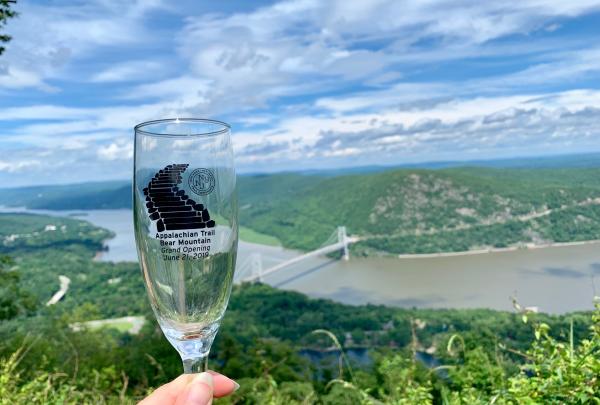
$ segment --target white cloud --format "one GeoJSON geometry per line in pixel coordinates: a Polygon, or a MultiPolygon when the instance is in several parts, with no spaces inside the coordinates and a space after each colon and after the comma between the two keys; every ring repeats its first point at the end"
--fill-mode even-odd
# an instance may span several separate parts
{"type": "Polygon", "coordinates": [[[91,81],[101,83],[106,82],[141,81],[161,75],[165,70],[165,63],[155,61],[147,60],[145,61],[132,61],[119,64],[110,67],[94,75],[91,79],[91,81]]]}
{"type": "MultiPolygon", "coordinates": [[[[272,162],[274,151],[280,164],[296,161],[306,163],[307,159],[324,162],[324,158],[353,158],[338,160],[340,164],[353,165],[358,157],[363,164],[427,160],[436,158],[455,159],[459,156],[475,158],[513,153],[521,154],[581,152],[600,147],[600,130],[595,123],[600,117],[600,110],[592,106],[600,105],[600,90],[573,90],[558,93],[541,95],[534,94],[526,95],[467,98],[416,104],[410,109],[404,110],[389,107],[372,112],[345,113],[341,116],[302,116],[282,120],[277,127],[262,131],[241,133],[235,138],[239,160],[243,165],[272,162]]],[[[333,106],[338,104],[332,99],[333,106]]]]}
{"type": "Polygon", "coordinates": [[[457,95],[457,89],[452,85],[440,83],[400,83],[383,90],[370,91],[366,92],[356,92],[349,96],[320,98],[315,101],[315,107],[322,108],[335,113],[346,113],[361,110],[378,110],[395,106],[400,106],[406,103],[414,104],[425,99],[429,106],[434,98],[447,97],[452,94],[457,95]]]}
{"type": "Polygon", "coordinates": [[[7,50],[3,57],[4,68],[0,70],[0,88],[15,88],[36,87],[42,90],[55,89],[45,81],[63,74],[69,62],[87,56],[98,51],[98,47],[115,47],[149,41],[154,37],[152,31],[145,29],[142,19],[145,13],[154,8],[164,7],[159,2],[145,1],[124,2],[98,0],[71,5],[53,5],[19,2],[15,8],[19,13],[19,17],[11,20],[10,29],[13,39],[7,46],[7,50]]]}
{"type": "Polygon", "coordinates": [[[24,171],[32,168],[39,167],[43,164],[39,160],[22,160],[15,162],[4,161],[0,160],[0,172],[16,173],[24,171]]]}
{"type": "MultiPolygon", "coordinates": [[[[545,28],[558,17],[574,16],[600,9],[598,1],[579,1],[573,2],[529,0],[515,3],[502,3],[473,1],[449,2],[440,0],[406,3],[381,0],[367,2],[292,0],[277,3],[248,12],[225,15],[190,16],[178,38],[180,56],[190,64],[189,87],[179,97],[188,101],[183,103],[196,111],[211,112],[264,108],[272,100],[280,97],[315,93],[347,87],[353,81],[382,85],[403,77],[404,71],[414,69],[414,65],[425,60],[450,60],[462,57],[499,56],[518,53],[539,52],[538,45],[489,44],[489,41],[509,35],[526,35],[545,28]],[[203,81],[194,84],[193,77],[203,81]]],[[[132,97],[176,96],[167,86],[160,84],[139,87],[132,92],[132,97]]],[[[333,107],[349,111],[364,105],[369,101],[354,99],[345,106],[333,107]]],[[[557,44],[548,42],[543,48],[545,52],[555,51],[557,44]]],[[[329,98],[324,97],[316,107],[325,106],[329,98]]]]}
{"type": "Polygon", "coordinates": [[[29,105],[24,107],[13,107],[0,109],[0,119],[5,120],[61,120],[74,119],[86,117],[93,117],[95,109],[67,107],[52,105],[29,105]]]}
{"type": "Polygon", "coordinates": [[[101,146],[98,150],[98,158],[111,161],[116,160],[130,160],[133,156],[133,144],[130,142],[117,142],[110,143],[110,144],[106,146],[101,146]]]}
{"type": "Polygon", "coordinates": [[[76,108],[44,105],[23,107],[15,107],[0,111],[0,119],[9,120],[19,119],[25,122],[34,121],[34,123],[25,123],[9,131],[5,131],[0,138],[0,144],[13,142],[21,144],[28,144],[32,146],[61,146],[66,140],[76,137],[83,138],[93,141],[98,141],[116,137],[130,137],[136,124],[159,117],[170,117],[183,116],[184,110],[176,103],[160,103],[92,108],[76,108]]]}
{"type": "Polygon", "coordinates": [[[68,183],[103,180],[124,179],[130,176],[131,168],[131,159],[111,160],[99,159],[96,145],[88,145],[87,147],[71,149],[66,148],[46,147],[10,149],[10,153],[5,153],[0,163],[0,184],[4,187],[9,187],[27,184],[32,185],[68,183]]]}
{"type": "Polygon", "coordinates": [[[0,88],[14,89],[23,88],[34,87],[47,92],[55,91],[58,89],[45,83],[44,83],[41,77],[35,72],[31,70],[21,68],[17,66],[6,66],[0,74],[0,88]]]}
{"type": "MultiPolygon", "coordinates": [[[[591,117],[598,117],[593,107],[600,104],[600,91],[586,89],[547,93],[550,85],[575,88],[598,71],[600,50],[585,35],[581,38],[561,36],[559,24],[569,24],[568,18],[599,10],[599,1],[527,0],[509,3],[435,0],[401,3],[390,0],[346,1],[290,0],[240,13],[191,15],[181,21],[179,34],[171,35],[176,28],[155,28],[147,13],[177,6],[152,0],[135,1],[96,0],[57,7],[32,3],[18,3],[22,16],[10,23],[14,39],[0,64],[0,88],[12,96],[18,89],[67,90],[68,96],[98,90],[98,100],[80,107],[61,106],[45,101],[0,109],[0,119],[11,124],[3,127],[0,145],[18,145],[24,149],[3,161],[5,168],[39,160],[63,171],[62,180],[75,173],[105,173],[107,177],[127,172],[132,153],[132,127],[139,122],[159,117],[194,116],[219,116],[234,120],[234,142],[241,166],[268,162],[267,169],[289,168],[304,161],[323,162],[327,159],[345,164],[380,160],[430,159],[447,154],[501,151],[566,151],[600,144],[591,117]],[[145,51],[149,43],[160,48],[154,55],[145,51]],[[484,73],[489,66],[505,73],[484,73]],[[469,65],[475,58],[484,69],[469,65]],[[119,51],[122,61],[111,60],[119,51]],[[463,66],[451,65],[466,59],[463,66]],[[459,71],[466,65],[471,71],[459,71]]],[[[43,100],[59,99],[48,94],[43,100]]]]}
{"type": "Polygon", "coordinates": [[[122,95],[122,99],[156,99],[174,101],[182,105],[190,103],[189,100],[194,104],[204,100],[203,93],[209,90],[209,81],[205,79],[196,78],[189,76],[183,76],[172,78],[136,86],[127,93],[122,95]]]}
{"type": "Polygon", "coordinates": [[[597,74],[600,72],[600,47],[596,47],[588,49],[566,52],[556,52],[552,57],[553,60],[534,65],[514,74],[507,75],[494,81],[511,86],[524,85],[528,86],[535,85],[547,85],[548,83],[567,82],[574,82],[582,77],[586,75],[597,74]]]}

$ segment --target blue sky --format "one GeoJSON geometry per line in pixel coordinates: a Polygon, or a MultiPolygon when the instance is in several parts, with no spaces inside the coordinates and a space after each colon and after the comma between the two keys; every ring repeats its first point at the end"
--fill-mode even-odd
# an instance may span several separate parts
{"type": "Polygon", "coordinates": [[[137,1],[95,0],[87,1],[18,1],[19,18],[10,21],[6,30],[15,37],[0,60],[0,187],[128,178],[132,167],[132,126],[148,119],[189,116],[217,118],[232,123],[237,163],[240,171],[273,171],[378,164],[387,165],[436,160],[461,160],[600,151],[600,1],[524,0],[518,2],[354,0],[296,0],[276,2],[223,1],[217,2],[142,0],[137,1]]]}

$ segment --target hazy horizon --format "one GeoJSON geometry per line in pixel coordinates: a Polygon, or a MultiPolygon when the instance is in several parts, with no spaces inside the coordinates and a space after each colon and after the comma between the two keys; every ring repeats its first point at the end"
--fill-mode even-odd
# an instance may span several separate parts
{"type": "MultiPolygon", "coordinates": [[[[238,171],[238,175],[263,175],[293,173],[321,173],[325,174],[329,172],[343,174],[378,172],[399,169],[425,169],[438,170],[447,168],[466,167],[512,168],[538,167],[535,163],[548,162],[548,166],[541,167],[566,167],[555,161],[559,159],[575,159],[579,157],[600,157],[600,152],[593,151],[584,153],[529,156],[519,156],[506,158],[475,160],[449,160],[427,161],[408,163],[402,163],[394,165],[377,165],[326,167],[314,167],[283,170],[261,171],[238,171]],[[535,160],[533,165],[525,163],[529,159],[535,160]]],[[[62,186],[92,183],[131,182],[132,178],[120,178],[97,180],[88,180],[58,183],[40,183],[24,184],[16,186],[8,186],[0,185],[0,189],[7,189],[52,186],[62,186]]],[[[591,167],[590,163],[577,164],[571,160],[567,167],[591,167]]],[[[600,158],[597,164],[593,167],[600,166],[600,158]]]]}

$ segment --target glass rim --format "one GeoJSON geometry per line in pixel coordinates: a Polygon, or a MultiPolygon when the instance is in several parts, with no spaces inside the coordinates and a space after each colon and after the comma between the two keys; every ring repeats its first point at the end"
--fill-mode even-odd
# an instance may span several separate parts
{"type": "Polygon", "coordinates": [[[220,135],[224,134],[230,131],[231,127],[230,125],[222,121],[212,119],[198,118],[167,118],[165,119],[153,120],[140,123],[135,126],[134,130],[136,134],[140,133],[146,135],[158,137],[197,137],[204,136],[206,137],[220,135]],[[144,129],[145,127],[157,124],[168,123],[182,123],[184,122],[214,124],[222,127],[223,128],[213,131],[196,131],[190,134],[161,132],[162,133],[149,131],[144,129]]]}

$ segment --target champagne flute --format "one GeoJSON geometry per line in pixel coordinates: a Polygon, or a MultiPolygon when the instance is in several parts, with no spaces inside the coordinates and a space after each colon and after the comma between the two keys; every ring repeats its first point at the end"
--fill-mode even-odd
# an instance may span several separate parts
{"type": "Polygon", "coordinates": [[[208,354],[227,306],[232,286],[236,259],[238,238],[238,214],[236,181],[229,125],[218,121],[203,119],[163,119],[139,124],[135,128],[133,203],[134,225],[137,249],[142,272],[152,308],[166,338],[181,356],[185,373],[205,372],[208,354]]]}

